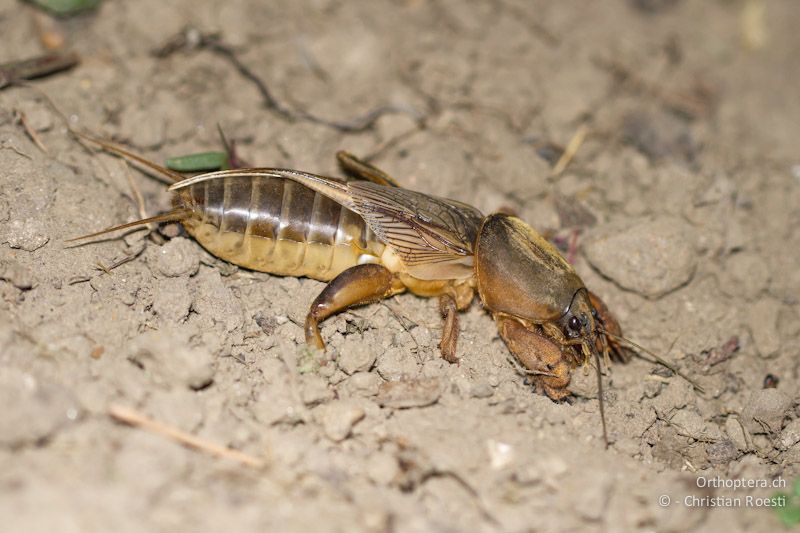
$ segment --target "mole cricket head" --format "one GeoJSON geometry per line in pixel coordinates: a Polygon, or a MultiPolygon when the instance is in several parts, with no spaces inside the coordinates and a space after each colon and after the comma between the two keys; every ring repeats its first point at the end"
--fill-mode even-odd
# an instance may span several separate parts
{"type": "Polygon", "coordinates": [[[561,330],[570,343],[574,343],[584,357],[584,361],[588,360],[591,356],[598,355],[598,348],[606,351],[607,347],[605,337],[602,333],[600,316],[593,305],[587,288],[582,288],[575,293],[571,302],[566,311],[558,321],[561,330]]]}
{"type": "Polygon", "coordinates": [[[598,348],[600,322],[588,291],[583,282],[571,266],[550,242],[521,220],[507,214],[493,214],[484,220],[477,239],[475,266],[478,291],[485,306],[494,313],[501,313],[517,317],[529,323],[559,327],[565,344],[574,346],[585,362],[598,348]]]}

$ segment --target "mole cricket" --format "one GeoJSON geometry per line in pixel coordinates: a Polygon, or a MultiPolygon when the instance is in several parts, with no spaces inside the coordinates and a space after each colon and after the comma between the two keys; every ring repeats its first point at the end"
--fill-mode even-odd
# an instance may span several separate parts
{"type": "Polygon", "coordinates": [[[106,141],[75,132],[77,136],[171,181],[172,209],[167,213],[114,227],[72,240],[84,239],[153,222],[178,221],[197,242],[215,256],[248,269],[284,276],[304,276],[328,283],[311,304],[304,327],[307,344],[325,350],[318,324],[328,317],[353,306],[370,303],[407,291],[422,297],[437,297],[443,320],[440,348],[443,359],[457,363],[458,312],[469,307],[476,294],[495,321],[501,337],[539,390],[555,401],[566,399],[572,371],[592,359],[596,361],[604,439],[608,445],[602,398],[601,358],[628,361],[627,345],[645,351],[672,369],[658,357],[623,337],[620,326],[601,299],[587,288],[572,266],[549,241],[516,216],[500,213],[486,216],[470,205],[405,189],[386,173],[346,152],[337,152],[338,163],[353,180],[348,181],[297,170],[277,168],[243,168],[206,172],[188,178],[106,141]]]}

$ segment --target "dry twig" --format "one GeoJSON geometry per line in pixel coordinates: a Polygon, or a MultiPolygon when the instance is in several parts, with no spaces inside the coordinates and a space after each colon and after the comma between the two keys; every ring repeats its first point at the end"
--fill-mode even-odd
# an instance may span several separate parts
{"type": "Polygon", "coordinates": [[[15,109],[14,112],[14,117],[17,122],[22,126],[25,132],[28,136],[36,145],[43,153],[48,154],[48,151],[43,143],[39,137],[33,129],[28,122],[25,114],[21,110],[15,109]]]}
{"type": "Polygon", "coordinates": [[[229,459],[256,468],[261,468],[265,467],[265,462],[243,452],[208,441],[148,417],[132,409],[118,405],[112,405],[107,412],[114,419],[134,427],[141,428],[156,434],[164,436],[186,446],[209,454],[219,458],[229,459]]]}
{"type": "Polygon", "coordinates": [[[553,168],[550,174],[551,177],[557,177],[563,172],[575,156],[583,143],[589,131],[587,124],[581,124],[573,135],[561,156],[553,168]]]}

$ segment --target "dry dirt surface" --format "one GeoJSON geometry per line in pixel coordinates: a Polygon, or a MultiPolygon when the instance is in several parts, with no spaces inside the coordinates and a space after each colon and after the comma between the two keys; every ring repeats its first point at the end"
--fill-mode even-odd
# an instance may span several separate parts
{"type": "Polygon", "coordinates": [[[778,513],[746,497],[770,497],[783,481],[787,493],[800,474],[799,320],[800,130],[800,4],[793,0],[474,1],[103,1],[98,11],[53,21],[27,3],[0,0],[0,63],[33,56],[61,38],[83,58],[74,70],[0,92],[0,522],[4,531],[633,531],[774,531],[783,527],[778,513]],[[513,364],[491,318],[477,301],[462,315],[458,364],[448,364],[437,355],[441,324],[437,302],[406,295],[346,312],[324,322],[327,355],[306,348],[301,325],[321,282],[240,270],[209,255],[173,223],[74,246],[65,239],[170,209],[165,185],[75,141],[64,121],[157,160],[219,147],[218,123],[247,162],[337,175],[334,153],[340,148],[368,158],[410,188],[476,205],[483,213],[511,209],[563,247],[587,285],[604,298],[630,338],[667,358],[705,390],[643,358],[609,368],[604,395],[611,446],[603,446],[594,371],[575,371],[570,402],[555,403],[535,391],[513,364]],[[223,456],[182,445],[172,430],[223,447],[223,456]],[[157,422],[156,429],[119,422],[126,413],[157,422]],[[570,142],[578,150],[562,172],[553,170],[570,142]],[[718,487],[734,480],[769,483],[770,487],[718,487]],[[52,110],[39,90],[49,95],[64,117],[52,110]]]}

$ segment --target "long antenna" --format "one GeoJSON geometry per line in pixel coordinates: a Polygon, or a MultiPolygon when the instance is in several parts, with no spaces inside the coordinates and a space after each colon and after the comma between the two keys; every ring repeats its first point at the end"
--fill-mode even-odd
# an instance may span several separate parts
{"type": "Polygon", "coordinates": [[[601,419],[604,440],[606,448],[609,448],[610,444],[608,437],[604,405],[604,398],[600,357],[597,351],[594,349],[594,354],[597,368],[596,371],[598,386],[599,407],[601,419]]]}
{"type": "Polygon", "coordinates": [[[695,389],[702,393],[706,393],[702,386],[701,386],[690,377],[678,370],[676,366],[655,353],[628,339],[611,333],[603,328],[602,331],[605,335],[615,340],[623,342],[629,345],[629,346],[650,356],[657,362],[670,370],[691,384],[695,389]]]}

